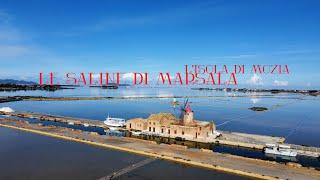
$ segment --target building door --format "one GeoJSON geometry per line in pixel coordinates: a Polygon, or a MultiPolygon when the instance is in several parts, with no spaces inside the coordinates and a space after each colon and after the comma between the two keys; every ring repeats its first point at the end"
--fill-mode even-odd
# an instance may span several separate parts
{"type": "Polygon", "coordinates": [[[197,131],[196,134],[195,138],[197,138],[197,131]]]}

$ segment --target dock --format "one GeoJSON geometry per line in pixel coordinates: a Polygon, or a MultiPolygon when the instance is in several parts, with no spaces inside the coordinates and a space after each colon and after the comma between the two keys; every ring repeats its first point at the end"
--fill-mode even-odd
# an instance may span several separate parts
{"type": "Polygon", "coordinates": [[[77,118],[73,117],[69,117],[54,115],[37,113],[33,112],[0,112],[0,115],[12,116],[16,117],[23,118],[37,119],[43,121],[50,121],[68,124],[73,125],[78,125],[92,127],[98,127],[106,129],[108,129],[108,126],[101,121],[97,120],[89,119],[77,118]]]}
{"type": "Polygon", "coordinates": [[[288,145],[293,149],[297,151],[298,155],[306,156],[318,158],[320,157],[320,148],[318,147],[305,146],[292,144],[285,144],[288,145]]]}
{"type": "Polygon", "coordinates": [[[263,149],[267,143],[276,144],[283,144],[285,140],[285,138],[281,137],[276,137],[261,135],[242,133],[223,131],[218,131],[221,132],[222,136],[216,139],[216,143],[228,145],[238,146],[247,148],[258,149],[263,149]]]}

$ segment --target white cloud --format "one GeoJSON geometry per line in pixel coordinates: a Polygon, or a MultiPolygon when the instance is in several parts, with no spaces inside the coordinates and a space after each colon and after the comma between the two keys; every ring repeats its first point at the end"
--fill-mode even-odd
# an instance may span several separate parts
{"type": "Polygon", "coordinates": [[[274,80],[273,84],[276,86],[288,86],[289,82],[288,81],[284,81],[274,80]]]}
{"type": "Polygon", "coordinates": [[[248,84],[257,85],[262,85],[263,84],[262,79],[259,75],[255,74],[247,81],[248,84]]]}

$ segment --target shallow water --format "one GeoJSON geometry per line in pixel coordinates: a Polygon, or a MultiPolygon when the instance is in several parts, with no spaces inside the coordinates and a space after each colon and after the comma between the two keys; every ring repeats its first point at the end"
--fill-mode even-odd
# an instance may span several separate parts
{"type": "MultiPolygon", "coordinates": [[[[33,134],[0,127],[0,179],[64,179],[97,179],[102,177],[138,162],[147,158],[136,155],[82,144],[33,134]]],[[[173,179],[178,178],[189,179],[197,174],[197,177],[203,177],[200,179],[210,179],[214,178],[225,179],[246,179],[242,177],[209,170],[196,168],[159,160],[157,160],[118,178],[120,179],[139,179],[143,178],[152,179],[173,179]]]]}
{"type": "Polygon", "coordinates": [[[167,179],[182,179],[186,180],[203,179],[226,179],[230,180],[239,179],[248,179],[248,178],[237,176],[229,175],[231,174],[212,173],[208,170],[204,170],[199,171],[199,169],[193,168],[189,166],[182,165],[171,162],[163,161],[157,161],[149,164],[148,165],[131,172],[127,174],[120,176],[118,179],[124,180],[125,179],[139,180],[144,179],[162,180],[167,179]]]}

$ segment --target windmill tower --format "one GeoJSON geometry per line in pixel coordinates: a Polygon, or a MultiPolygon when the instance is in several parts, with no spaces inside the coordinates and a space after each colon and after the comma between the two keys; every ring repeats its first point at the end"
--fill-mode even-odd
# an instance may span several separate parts
{"type": "Polygon", "coordinates": [[[185,125],[192,124],[194,123],[193,118],[193,112],[191,108],[189,103],[188,102],[188,98],[184,103],[182,107],[181,108],[181,123],[185,125]]]}

